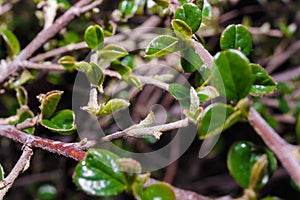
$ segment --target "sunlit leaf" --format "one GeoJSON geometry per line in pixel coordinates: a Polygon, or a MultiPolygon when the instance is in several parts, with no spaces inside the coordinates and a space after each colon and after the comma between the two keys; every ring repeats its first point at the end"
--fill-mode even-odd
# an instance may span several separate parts
{"type": "Polygon", "coordinates": [[[147,54],[144,56],[149,57],[158,57],[175,52],[181,49],[179,48],[178,47],[178,39],[174,37],[166,35],[162,35],[153,39],[148,45],[145,52],[147,54]]]}
{"type": "Polygon", "coordinates": [[[116,45],[107,45],[99,51],[99,55],[98,53],[100,59],[108,60],[112,61],[125,56],[129,54],[128,53],[123,47],[116,45]]]}
{"type": "Polygon", "coordinates": [[[40,107],[41,111],[41,115],[42,119],[49,119],[54,113],[63,93],[63,91],[55,90],[53,91],[51,91],[45,94],[40,94],[38,97],[39,100],[41,104],[40,107]]]}
{"type": "Polygon", "coordinates": [[[100,48],[104,41],[104,36],[102,28],[98,25],[90,25],[85,31],[84,35],[84,39],[87,44],[89,48],[94,49],[96,49],[95,50],[100,48]]]}
{"type": "Polygon", "coordinates": [[[176,200],[176,197],[174,192],[170,186],[168,184],[164,183],[157,183],[149,186],[144,190],[143,195],[143,200],[176,200]]]}
{"type": "Polygon", "coordinates": [[[0,33],[4,40],[10,55],[12,56],[18,54],[20,51],[20,46],[19,42],[17,38],[14,34],[14,33],[7,29],[3,29],[5,30],[1,30],[0,33]]]}

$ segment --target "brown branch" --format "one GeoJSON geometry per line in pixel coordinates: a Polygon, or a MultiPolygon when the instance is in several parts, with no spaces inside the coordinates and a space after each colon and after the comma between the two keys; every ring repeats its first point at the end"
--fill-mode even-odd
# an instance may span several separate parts
{"type": "Polygon", "coordinates": [[[299,78],[300,76],[300,66],[299,66],[293,69],[287,70],[286,70],[282,72],[272,75],[272,78],[277,82],[283,82],[288,81],[294,78],[299,78]]]}
{"type": "Polygon", "coordinates": [[[29,165],[30,159],[33,153],[31,148],[29,145],[25,144],[22,154],[18,161],[8,176],[0,182],[0,199],[2,200],[5,195],[7,192],[11,187],[16,179],[19,175],[20,174],[27,169],[29,165]]]}
{"type": "Polygon", "coordinates": [[[85,151],[83,151],[78,145],[74,145],[78,143],[66,143],[58,141],[54,141],[49,139],[43,138],[36,136],[27,134],[19,130],[12,126],[6,125],[0,125],[0,136],[2,136],[17,142],[24,144],[28,144],[33,148],[39,148],[50,152],[68,157],[78,161],[83,159],[85,156],[85,151]]]}
{"type": "Polygon", "coordinates": [[[278,158],[289,174],[298,185],[300,185],[300,166],[297,160],[294,156],[291,156],[291,145],[281,138],[269,125],[254,108],[250,108],[248,119],[250,123],[261,137],[270,150],[273,151],[278,158]]]}
{"type": "MultiPolygon", "coordinates": [[[[73,19],[83,13],[83,11],[85,12],[88,10],[84,6],[88,5],[91,1],[92,0],[80,0],[55,21],[52,26],[39,32],[37,36],[26,46],[11,64],[10,66],[4,69],[0,76],[0,83],[4,81],[6,79],[12,74],[17,71],[20,67],[18,64],[19,62],[27,59],[39,48],[47,41],[54,36],[73,19]]],[[[95,6],[99,5],[102,1],[94,1],[98,3],[92,4],[95,6]]],[[[90,6],[87,8],[92,9],[90,6]]]]}

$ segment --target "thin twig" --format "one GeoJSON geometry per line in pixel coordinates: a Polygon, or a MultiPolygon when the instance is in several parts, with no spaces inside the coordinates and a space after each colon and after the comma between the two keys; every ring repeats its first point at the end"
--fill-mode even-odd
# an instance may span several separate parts
{"type": "Polygon", "coordinates": [[[278,135],[261,116],[254,108],[250,108],[248,119],[250,123],[256,131],[261,137],[270,150],[273,151],[278,158],[289,174],[298,185],[300,185],[300,166],[297,160],[294,156],[291,156],[290,147],[291,145],[289,144],[278,135]]]}
{"type": "Polygon", "coordinates": [[[272,76],[273,79],[277,82],[283,82],[288,81],[294,78],[299,78],[300,76],[300,66],[297,67],[293,69],[286,70],[283,72],[277,73],[273,75],[272,76]]]}
{"type": "Polygon", "coordinates": [[[268,73],[270,73],[274,71],[280,66],[287,60],[296,53],[300,50],[300,40],[291,45],[287,50],[272,58],[272,59],[265,68],[268,73]]]}
{"type": "Polygon", "coordinates": [[[22,68],[33,69],[46,70],[61,71],[65,71],[66,69],[60,65],[59,64],[55,64],[50,62],[40,63],[36,63],[28,61],[20,61],[18,65],[22,68]]]}
{"type": "Polygon", "coordinates": [[[8,176],[0,182],[0,188],[1,186],[0,193],[0,200],[2,200],[5,195],[9,189],[10,189],[13,184],[15,180],[19,175],[20,174],[28,168],[29,166],[30,159],[33,153],[31,148],[29,145],[25,144],[22,154],[18,161],[8,176]]]}
{"type": "Polygon", "coordinates": [[[193,41],[193,46],[195,51],[200,57],[205,65],[210,69],[212,69],[213,62],[213,58],[211,54],[198,42],[194,40],[193,41]]]}
{"type": "MultiPolygon", "coordinates": [[[[80,0],[55,21],[52,26],[39,32],[37,36],[26,46],[11,64],[10,66],[4,69],[0,75],[0,83],[4,81],[6,79],[20,68],[19,63],[19,62],[27,59],[39,48],[47,41],[54,36],[73,19],[83,13],[81,9],[92,1],[90,0],[80,0]]],[[[98,3],[94,4],[93,2],[93,7],[98,5],[103,1],[94,1],[98,3]]],[[[84,13],[88,10],[84,9],[84,13]]],[[[92,6],[88,8],[92,9],[92,6]]]]}
{"type": "Polygon", "coordinates": [[[169,89],[169,84],[163,82],[155,79],[156,78],[145,76],[137,76],[139,75],[136,76],[142,83],[147,84],[153,85],[164,90],[168,91],[169,89]]]}
{"type": "Polygon", "coordinates": [[[14,6],[12,5],[16,3],[20,0],[12,0],[6,3],[2,6],[0,6],[0,16],[9,11],[14,6]]]}

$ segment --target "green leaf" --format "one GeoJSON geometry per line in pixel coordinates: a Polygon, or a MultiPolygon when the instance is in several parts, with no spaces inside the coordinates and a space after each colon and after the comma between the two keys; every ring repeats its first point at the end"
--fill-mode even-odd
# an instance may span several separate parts
{"type": "Polygon", "coordinates": [[[194,33],[199,29],[201,23],[202,17],[202,12],[200,8],[196,5],[193,3],[185,3],[184,5],[176,10],[174,17],[176,19],[183,20],[191,29],[193,34],[194,33]]]}
{"type": "Polygon", "coordinates": [[[98,25],[90,25],[85,31],[84,35],[84,39],[89,48],[96,50],[100,49],[100,48],[104,41],[104,36],[102,28],[98,25]]]}
{"type": "Polygon", "coordinates": [[[181,66],[185,73],[192,73],[199,69],[201,67],[202,63],[202,61],[198,54],[196,54],[194,50],[191,48],[186,49],[179,52],[181,52],[181,66]]]}
{"type": "Polygon", "coordinates": [[[14,33],[7,29],[3,29],[5,30],[0,31],[0,33],[2,36],[4,40],[7,47],[8,51],[11,57],[12,56],[18,54],[20,51],[20,46],[19,42],[17,38],[14,34],[14,33]]]}
{"type": "Polygon", "coordinates": [[[74,57],[70,56],[65,56],[61,57],[58,61],[59,64],[63,66],[63,67],[69,71],[73,71],[76,67],[76,61],[74,57]]]}
{"type": "Polygon", "coordinates": [[[199,126],[198,128],[199,138],[202,139],[213,136],[220,133],[225,130],[231,126],[239,120],[240,120],[240,115],[239,111],[235,111],[233,107],[230,105],[225,104],[221,103],[215,103],[205,108],[204,113],[201,119],[200,120],[199,126]]]}
{"type": "Polygon", "coordinates": [[[45,184],[41,185],[38,189],[37,194],[38,192],[38,200],[53,200],[57,198],[58,192],[56,188],[52,185],[48,184],[45,184]]]}
{"type": "Polygon", "coordinates": [[[0,180],[1,182],[4,178],[4,173],[5,175],[4,170],[1,164],[0,165],[0,180]]]}
{"type": "Polygon", "coordinates": [[[52,119],[44,119],[41,121],[41,125],[42,125],[46,128],[54,132],[57,132],[62,135],[69,135],[73,133],[76,129],[75,120],[75,115],[72,110],[66,109],[65,110],[61,110],[53,115],[51,118],[52,119]]]}
{"type": "Polygon", "coordinates": [[[131,104],[127,101],[123,99],[119,99],[115,98],[116,99],[112,99],[107,102],[104,107],[103,112],[99,115],[102,116],[103,116],[111,114],[117,112],[126,108],[131,104]]]}
{"type": "Polygon", "coordinates": [[[126,16],[130,16],[134,14],[137,10],[138,8],[138,4],[135,3],[135,1],[129,0],[123,0],[119,3],[119,7],[118,7],[121,12],[126,16]]]}
{"type": "Polygon", "coordinates": [[[41,118],[44,119],[49,119],[53,114],[54,113],[63,93],[63,92],[64,91],[54,90],[44,94],[40,94],[38,97],[39,100],[41,104],[40,106],[41,112],[41,118]]]}
{"type": "Polygon", "coordinates": [[[211,99],[215,98],[219,96],[219,93],[215,87],[211,86],[207,86],[203,87],[197,88],[197,94],[200,101],[201,102],[207,101],[211,99]]]}
{"type": "Polygon", "coordinates": [[[139,89],[140,90],[142,90],[142,84],[140,80],[135,76],[131,75],[125,75],[127,76],[123,76],[123,80],[127,83],[139,89]]]}
{"type": "Polygon", "coordinates": [[[180,84],[176,83],[173,83],[169,85],[169,91],[173,97],[177,100],[189,100],[190,98],[190,91],[189,89],[185,87],[180,84]]]}
{"type": "Polygon", "coordinates": [[[207,1],[209,0],[204,0],[203,8],[202,13],[202,17],[208,19],[210,19],[212,16],[212,8],[209,2],[207,1]]]}
{"type": "Polygon", "coordinates": [[[228,99],[236,102],[241,99],[248,95],[252,86],[252,71],[247,58],[240,52],[236,50],[226,50],[217,54],[214,59],[214,65],[212,69],[212,80],[214,85],[220,93],[220,94],[224,96],[228,99]]]}
{"type": "MultiPolygon", "coordinates": [[[[17,110],[17,115],[19,119],[18,118],[17,124],[19,124],[23,122],[27,119],[33,118],[34,116],[33,112],[26,106],[25,106],[21,107],[21,108],[17,110]]],[[[35,128],[33,127],[29,128],[28,128],[21,130],[29,134],[34,134],[35,128]]]]}
{"type": "Polygon", "coordinates": [[[168,184],[164,183],[157,183],[149,186],[144,190],[143,195],[143,200],[176,200],[176,197],[174,192],[170,186],[168,184]]]}
{"type": "Polygon", "coordinates": [[[269,150],[265,149],[254,149],[252,143],[244,141],[240,141],[233,144],[228,154],[227,163],[230,173],[241,186],[246,189],[247,188],[258,189],[265,185],[270,179],[276,168],[276,160],[273,154],[269,150]],[[267,160],[264,159],[267,158],[267,160]]]}
{"type": "Polygon", "coordinates": [[[222,50],[231,49],[235,49],[239,50],[245,54],[247,56],[250,52],[252,48],[252,38],[251,34],[245,26],[238,24],[240,25],[229,25],[223,32],[220,39],[220,45],[222,50]]]}
{"type": "Polygon", "coordinates": [[[104,74],[101,67],[92,61],[90,64],[84,61],[82,61],[77,63],[76,64],[76,68],[86,74],[87,77],[90,83],[96,87],[97,87],[100,92],[103,92],[102,85],[104,81],[104,74]]]}
{"type": "Polygon", "coordinates": [[[183,40],[189,40],[191,38],[192,34],[192,30],[186,22],[182,20],[178,19],[173,19],[171,22],[172,26],[177,37],[183,40]]]}
{"type": "Polygon", "coordinates": [[[164,9],[169,7],[170,4],[170,0],[153,0],[156,4],[164,9]]]}
{"type": "Polygon", "coordinates": [[[122,77],[128,75],[132,72],[132,69],[130,67],[123,65],[120,61],[116,60],[112,62],[110,66],[113,69],[119,73],[122,77]]]}
{"type": "Polygon", "coordinates": [[[263,95],[268,94],[275,90],[277,85],[276,83],[260,65],[256,64],[250,64],[250,68],[251,66],[254,79],[253,77],[253,82],[250,93],[252,95],[263,95]]]}
{"type": "Polygon", "coordinates": [[[27,105],[28,101],[28,96],[27,92],[25,88],[21,86],[21,87],[16,88],[16,95],[18,102],[20,106],[27,105]]]}
{"type": "Polygon", "coordinates": [[[30,80],[34,79],[33,78],[32,74],[26,69],[24,69],[21,74],[16,80],[10,81],[9,82],[9,87],[10,89],[17,88],[21,86],[30,80]]]}
{"type": "Polygon", "coordinates": [[[177,51],[181,49],[178,48],[178,39],[174,37],[166,35],[162,35],[155,38],[150,42],[146,48],[145,55],[146,53],[145,57],[149,57],[153,58],[154,57],[158,57],[172,53],[177,51]]]}
{"type": "Polygon", "coordinates": [[[79,188],[88,194],[96,196],[109,196],[116,195],[122,192],[126,189],[125,180],[124,174],[120,170],[118,166],[118,162],[116,161],[120,158],[118,156],[106,150],[98,149],[92,149],[87,152],[85,160],[79,162],[76,167],[74,172],[73,179],[78,188],[79,188]]]}
{"type": "Polygon", "coordinates": [[[99,51],[99,54],[98,54],[101,59],[108,60],[112,61],[125,56],[129,54],[128,53],[123,47],[116,45],[107,45],[99,51]]]}
{"type": "Polygon", "coordinates": [[[290,112],[290,107],[287,100],[283,97],[279,97],[281,98],[278,98],[279,109],[284,113],[286,113],[290,112]]]}

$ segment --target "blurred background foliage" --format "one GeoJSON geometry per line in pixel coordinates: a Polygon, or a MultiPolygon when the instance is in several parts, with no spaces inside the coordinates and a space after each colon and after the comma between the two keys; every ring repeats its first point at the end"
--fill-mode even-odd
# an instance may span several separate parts
{"type": "MultiPolygon", "coordinates": [[[[220,50],[219,45],[220,34],[227,25],[240,23],[248,26],[253,35],[253,50],[250,54],[251,62],[260,64],[279,80],[278,88],[272,95],[259,99],[253,98],[253,105],[267,120],[270,125],[283,137],[291,143],[298,144],[300,140],[300,92],[299,88],[300,60],[299,28],[300,20],[300,1],[276,0],[272,1],[264,0],[211,0],[213,18],[211,22],[200,28],[197,34],[203,41],[207,48],[213,55],[220,50]],[[282,54],[286,55],[285,59],[279,59],[282,54]]],[[[227,195],[238,196],[243,191],[229,174],[226,164],[227,153],[230,147],[235,141],[248,140],[260,145],[264,145],[262,141],[247,123],[239,123],[223,133],[211,153],[203,159],[198,159],[198,153],[201,142],[197,138],[183,156],[168,167],[152,173],[153,177],[170,182],[176,186],[198,192],[205,195],[216,196],[227,195]]],[[[46,200],[57,199],[81,200],[86,199],[130,199],[121,195],[113,198],[101,198],[89,197],[78,191],[72,181],[72,175],[76,162],[69,159],[38,150],[36,150],[32,160],[30,169],[16,181],[6,198],[7,200],[26,199],[46,200]]],[[[153,14],[157,13],[162,16],[163,20],[160,26],[164,27],[170,19],[158,10],[153,8],[149,10],[145,9],[138,14],[126,20],[118,20],[116,12],[121,1],[111,1],[105,0],[99,9],[87,13],[74,20],[36,53],[42,52],[69,44],[83,41],[84,30],[91,24],[104,24],[106,19],[111,19],[117,27],[116,32],[120,31],[120,29],[137,27],[153,14]]],[[[23,0],[15,3],[12,9],[0,16],[0,29],[9,29],[15,33],[20,42],[21,48],[25,47],[43,27],[42,12],[36,7],[42,1],[23,0]]],[[[76,72],[54,72],[30,70],[36,78],[24,85],[29,92],[29,106],[34,113],[39,113],[37,95],[55,89],[65,91],[60,107],[71,108],[72,86],[76,76],[76,72]]],[[[284,169],[279,167],[269,184],[261,190],[260,195],[264,197],[270,195],[279,197],[283,199],[300,199],[300,193],[290,180],[284,169]]],[[[7,172],[13,167],[20,153],[20,145],[0,137],[0,160],[7,172]]],[[[0,118],[14,115],[18,106],[14,90],[0,95],[0,118]]],[[[69,136],[62,136],[54,135],[40,126],[35,133],[40,136],[69,142],[78,140],[76,134],[69,136]]],[[[78,60],[84,59],[89,52],[86,49],[70,53],[78,60]]],[[[59,10],[58,14],[65,12],[69,5],[77,1],[58,0],[62,5],[59,10]]],[[[0,59],[7,58],[7,50],[1,37],[0,42],[0,59]]],[[[127,148],[139,150],[146,144],[129,142],[127,148]]],[[[161,143],[167,143],[172,137],[163,135],[161,143]]],[[[168,104],[170,110],[177,103],[173,102],[168,104]]],[[[50,61],[57,61],[60,57],[53,57],[50,61]]],[[[162,98],[157,98],[158,103],[163,102],[162,98]]],[[[9,1],[1,0],[2,5],[9,1]]],[[[112,125],[107,125],[109,132],[112,125]]],[[[153,144],[150,148],[156,148],[153,144]]],[[[135,97],[140,98],[142,94],[135,97]]],[[[195,77],[192,75],[191,80],[195,77]]]]}

